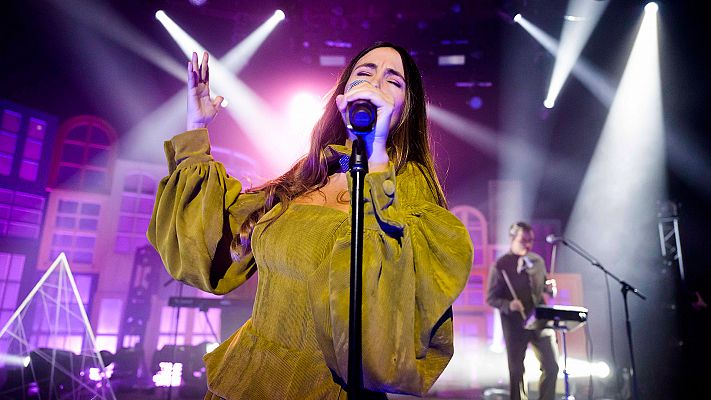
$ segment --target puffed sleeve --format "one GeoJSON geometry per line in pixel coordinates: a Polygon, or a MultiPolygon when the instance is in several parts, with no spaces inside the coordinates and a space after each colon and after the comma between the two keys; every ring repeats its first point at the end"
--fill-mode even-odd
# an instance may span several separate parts
{"type": "MultiPolygon", "coordinates": [[[[427,392],[453,356],[453,337],[451,305],[465,287],[472,263],[472,244],[467,230],[455,216],[436,203],[419,168],[411,163],[396,177],[392,163],[387,171],[367,174],[365,180],[365,220],[363,270],[363,370],[365,388],[370,390],[421,395],[427,392]]],[[[312,276],[310,285],[324,287],[311,293],[311,303],[316,323],[318,340],[328,366],[343,383],[347,380],[350,255],[350,223],[344,223],[339,229],[333,251],[312,276]]]]}
{"type": "Polygon", "coordinates": [[[217,294],[227,293],[246,281],[255,272],[256,267],[252,257],[248,256],[238,261],[233,261],[229,251],[232,240],[249,214],[263,204],[261,194],[241,194],[242,184],[227,174],[223,165],[212,158],[207,129],[198,129],[180,134],[165,143],[165,150],[169,168],[169,175],[162,179],[159,186],[147,236],[151,244],[157,249],[168,272],[176,279],[205,291],[217,294]]]}

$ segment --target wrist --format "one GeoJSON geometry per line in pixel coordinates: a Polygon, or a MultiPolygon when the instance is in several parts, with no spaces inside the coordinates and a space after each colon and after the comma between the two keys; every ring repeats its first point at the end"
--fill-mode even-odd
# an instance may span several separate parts
{"type": "Polygon", "coordinates": [[[207,124],[203,123],[192,123],[188,122],[186,126],[188,131],[193,130],[205,128],[207,127],[207,124]]]}
{"type": "Polygon", "coordinates": [[[390,160],[384,145],[380,146],[374,143],[372,151],[368,158],[369,171],[372,172],[384,171],[388,168],[390,160]]]}

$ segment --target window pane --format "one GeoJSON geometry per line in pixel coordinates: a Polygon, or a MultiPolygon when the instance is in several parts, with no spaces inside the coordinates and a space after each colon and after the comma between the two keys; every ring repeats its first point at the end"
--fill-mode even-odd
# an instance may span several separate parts
{"type": "Polygon", "coordinates": [[[120,324],[123,300],[119,299],[102,299],[100,306],[100,310],[99,321],[97,327],[97,333],[101,334],[114,333],[118,333],[120,324]]]}
{"type": "Polygon", "coordinates": [[[114,251],[117,253],[124,254],[129,253],[131,245],[131,241],[129,237],[119,235],[116,240],[115,247],[114,251]]]}
{"type": "Polygon", "coordinates": [[[59,203],[58,208],[58,212],[65,213],[69,213],[73,214],[77,212],[78,208],[78,202],[74,201],[60,200],[59,203]]]}
{"type": "Polygon", "coordinates": [[[70,143],[64,143],[62,153],[62,158],[61,158],[63,162],[81,165],[85,164],[84,155],[84,146],[70,143]]]}
{"type": "Polygon", "coordinates": [[[33,182],[37,180],[38,173],[39,169],[39,164],[35,162],[26,160],[22,160],[20,168],[20,172],[19,174],[20,178],[24,180],[33,182]]]}
{"type": "Polygon", "coordinates": [[[141,180],[141,175],[132,174],[134,175],[130,175],[126,176],[124,183],[124,191],[126,192],[130,192],[134,193],[138,192],[139,185],[141,180]]]}
{"type": "Polygon", "coordinates": [[[10,261],[11,257],[9,253],[0,253],[0,281],[6,280],[8,277],[8,273],[10,269],[10,261]]]}
{"type": "Polygon", "coordinates": [[[8,311],[4,311],[0,313],[0,326],[4,326],[7,322],[12,314],[12,312],[8,311]]]}
{"type": "Polygon", "coordinates": [[[124,194],[122,197],[121,207],[121,211],[126,212],[135,212],[136,204],[139,200],[135,197],[130,195],[124,194]]]}
{"type": "Polygon", "coordinates": [[[134,219],[133,217],[123,216],[119,218],[118,228],[118,232],[131,232],[133,231],[134,219]]]}
{"type": "Polygon", "coordinates": [[[79,225],[79,229],[89,231],[96,231],[98,228],[98,220],[94,218],[81,218],[80,221],[79,225]]]}
{"type": "Polygon", "coordinates": [[[60,185],[67,184],[76,185],[77,183],[75,180],[78,175],[79,169],[75,167],[64,165],[60,165],[57,172],[57,184],[60,185]]]}
{"type": "Polygon", "coordinates": [[[105,350],[114,353],[116,353],[118,340],[117,335],[96,335],[96,350],[99,351],[105,350]]]}
{"type": "Polygon", "coordinates": [[[11,209],[9,206],[0,204],[0,219],[9,219],[11,209]]]}
{"type": "Polygon", "coordinates": [[[72,246],[72,242],[73,238],[71,235],[65,234],[59,234],[55,233],[53,236],[53,240],[52,243],[54,247],[66,247],[68,248],[72,246]]]}
{"type": "Polygon", "coordinates": [[[93,253],[89,252],[77,251],[73,253],[73,261],[80,263],[91,264],[93,260],[93,253]]]}
{"type": "Polygon", "coordinates": [[[14,192],[13,191],[0,188],[0,204],[13,204],[13,202],[14,192]]]}
{"type": "Polygon", "coordinates": [[[17,303],[17,299],[19,288],[19,283],[6,283],[5,288],[5,293],[2,305],[3,309],[14,309],[17,303]]]}
{"type": "Polygon", "coordinates": [[[45,200],[43,197],[25,193],[17,192],[14,201],[15,205],[23,207],[28,208],[39,210],[43,210],[45,200]]]}
{"type": "Polygon", "coordinates": [[[94,166],[105,167],[108,165],[109,157],[109,153],[108,149],[101,148],[97,148],[89,147],[88,150],[88,156],[87,163],[94,166]]]}
{"type": "Polygon", "coordinates": [[[27,133],[29,137],[37,139],[41,141],[43,140],[45,135],[47,123],[44,121],[34,118],[30,118],[29,127],[27,133]]]}
{"type": "Polygon", "coordinates": [[[100,205],[95,203],[83,203],[81,209],[81,213],[84,215],[89,215],[98,216],[100,213],[100,205]]]}
{"type": "Polygon", "coordinates": [[[106,185],[106,172],[102,170],[101,171],[93,170],[85,170],[84,175],[83,188],[90,189],[103,189],[106,185]]]}
{"type": "Polygon", "coordinates": [[[142,182],[141,193],[146,194],[155,194],[156,190],[156,185],[157,187],[155,180],[154,180],[149,177],[144,175],[143,178],[142,182]]]}
{"type": "Polygon", "coordinates": [[[32,210],[21,208],[14,208],[11,213],[11,220],[17,222],[22,222],[32,224],[40,224],[42,215],[40,211],[36,210],[32,210]]]}
{"type": "Polygon", "coordinates": [[[76,218],[72,217],[62,216],[57,216],[55,225],[57,228],[72,229],[75,227],[76,218]]]}
{"type": "Polygon", "coordinates": [[[2,123],[1,127],[5,130],[16,133],[19,132],[21,120],[21,116],[19,113],[9,110],[4,110],[3,112],[2,123]]]}
{"type": "Polygon", "coordinates": [[[91,292],[93,280],[91,275],[83,274],[75,274],[75,280],[80,296],[85,304],[88,304],[89,296],[91,292]]]}
{"type": "MultiPolygon", "coordinates": [[[[25,255],[19,254],[13,254],[11,264],[10,270],[9,279],[16,281],[20,281],[21,279],[22,273],[24,269],[25,261],[26,258],[25,255]]],[[[1,280],[2,275],[0,275],[1,280]]]]}
{"type": "Polygon", "coordinates": [[[41,158],[42,148],[42,142],[28,138],[25,142],[25,146],[23,152],[23,157],[32,160],[38,160],[41,158]]]}
{"type": "Polygon", "coordinates": [[[92,144],[97,144],[107,146],[111,145],[108,134],[102,130],[101,130],[96,127],[91,127],[91,140],[90,140],[92,144]]]}
{"type": "Polygon", "coordinates": [[[15,153],[17,139],[17,135],[15,134],[0,131],[0,152],[5,153],[11,156],[15,153]]]}
{"type": "Polygon", "coordinates": [[[0,175],[10,175],[10,174],[12,170],[12,164],[13,160],[11,156],[4,154],[0,153],[0,175]]]}
{"type": "Polygon", "coordinates": [[[149,215],[152,214],[154,202],[154,198],[144,198],[140,199],[140,206],[138,212],[149,215]]]}
{"type": "Polygon", "coordinates": [[[85,236],[77,236],[75,240],[75,246],[76,248],[85,249],[93,249],[96,239],[95,237],[85,236]]]}
{"type": "Polygon", "coordinates": [[[82,126],[78,126],[74,128],[68,132],[66,138],[70,140],[74,140],[82,142],[86,142],[87,140],[87,131],[88,127],[83,125],[82,126]]]}
{"type": "Polygon", "coordinates": [[[150,221],[150,218],[138,218],[136,219],[136,223],[134,226],[134,232],[139,233],[145,233],[148,229],[150,221]]]}

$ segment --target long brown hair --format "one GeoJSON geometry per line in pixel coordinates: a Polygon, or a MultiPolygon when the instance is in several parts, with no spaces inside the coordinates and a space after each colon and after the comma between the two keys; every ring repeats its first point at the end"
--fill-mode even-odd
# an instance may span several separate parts
{"type": "Polygon", "coordinates": [[[404,69],[406,92],[402,115],[398,124],[388,136],[386,149],[397,173],[409,162],[413,162],[422,172],[426,178],[429,188],[439,205],[446,207],[446,201],[435,171],[430,147],[426,113],[426,100],[421,76],[419,70],[410,54],[402,47],[386,42],[377,42],[363,50],[351,60],[340,76],[336,85],[331,91],[323,114],[314,127],[311,134],[311,145],[308,153],[283,175],[260,186],[249,190],[249,193],[263,192],[265,199],[264,205],[250,214],[241,227],[239,236],[235,237],[232,244],[232,256],[237,260],[251,253],[251,234],[257,223],[269,222],[279,217],[287,208],[292,200],[302,195],[323,188],[328,182],[328,166],[326,149],[329,144],[345,145],[348,138],[348,134],[335,101],[337,95],[344,93],[345,87],[356,64],[367,53],[377,48],[384,47],[392,48],[400,54],[404,69]],[[279,203],[283,205],[280,213],[268,221],[259,221],[266,213],[279,203]]]}

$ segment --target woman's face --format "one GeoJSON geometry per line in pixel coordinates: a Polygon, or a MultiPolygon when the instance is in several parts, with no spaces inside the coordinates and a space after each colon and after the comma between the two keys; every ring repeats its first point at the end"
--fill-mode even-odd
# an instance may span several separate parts
{"type": "Polygon", "coordinates": [[[393,110],[390,122],[390,131],[397,125],[401,119],[407,90],[403,65],[400,55],[395,49],[388,47],[381,47],[372,50],[358,60],[346,84],[346,90],[351,87],[351,83],[357,80],[364,80],[377,89],[383,92],[384,95],[391,98],[393,102],[393,110]]]}

